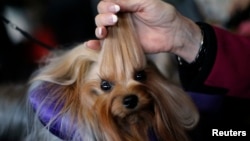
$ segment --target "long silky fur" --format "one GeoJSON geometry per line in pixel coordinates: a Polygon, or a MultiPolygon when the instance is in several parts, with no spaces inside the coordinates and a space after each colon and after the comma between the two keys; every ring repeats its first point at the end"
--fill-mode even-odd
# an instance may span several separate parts
{"type": "Polygon", "coordinates": [[[22,83],[15,84],[17,83],[3,84],[1,82],[0,87],[0,136],[0,140],[6,140],[8,141],[19,140],[24,138],[26,134],[27,123],[27,119],[28,117],[25,108],[26,107],[25,103],[25,99],[26,95],[25,94],[27,89],[27,85],[23,85],[22,83]]]}
{"type": "MultiPolygon", "coordinates": [[[[31,81],[36,89],[36,83],[49,83],[46,87],[49,91],[48,98],[44,98],[45,102],[41,102],[34,117],[36,122],[44,103],[48,104],[51,99],[51,103],[56,100],[58,104],[64,103],[61,110],[42,130],[51,126],[59,118],[63,119],[69,116],[71,121],[67,128],[62,129],[68,139],[76,141],[80,140],[85,141],[149,141],[149,131],[154,131],[158,140],[181,141],[187,141],[186,130],[196,125],[199,117],[196,109],[189,97],[178,87],[172,84],[160,74],[154,65],[148,62],[136,36],[130,14],[120,14],[118,24],[109,28],[109,32],[108,37],[104,40],[100,51],[89,49],[83,44],[60,56],[52,59],[49,64],[40,70],[37,76],[31,81]],[[137,109],[131,110],[124,109],[120,103],[122,98],[128,93],[135,93],[141,99],[137,109]],[[101,80],[107,80],[115,84],[110,92],[103,92],[100,88],[100,84],[101,80]],[[147,76],[147,80],[142,83],[134,80],[134,73],[145,69],[147,76]],[[76,130],[71,131],[76,125],[76,130]]],[[[39,129],[35,129],[32,131],[39,131],[39,129]]],[[[41,128],[40,125],[34,128],[41,128]]]]}

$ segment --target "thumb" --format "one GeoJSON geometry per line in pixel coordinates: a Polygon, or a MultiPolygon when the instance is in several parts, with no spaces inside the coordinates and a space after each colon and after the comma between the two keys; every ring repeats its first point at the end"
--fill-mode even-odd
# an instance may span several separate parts
{"type": "Polygon", "coordinates": [[[85,45],[89,48],[96,50],[100,50],[101,47],[100,42],[99,40],[90,40],[86,42],[85,41],[85,45]]]}

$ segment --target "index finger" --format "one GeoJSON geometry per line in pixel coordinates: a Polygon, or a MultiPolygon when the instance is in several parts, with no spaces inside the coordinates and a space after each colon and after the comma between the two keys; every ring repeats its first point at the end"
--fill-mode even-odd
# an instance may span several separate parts
{"type": "Polygon", "coordinates": [[[147,3],[149,3],[147,2],[151,0],[101,0],[101,1],[114,4],[118,5],[120,7],[120,11],[127,12],[135,12],[139,10],[141,6],[142,7],[144,6],[142,5],[146,6],[143,4],[147,3]]]}
{"type": "Polygon", "coordinates": [[[102,1],[100,1],[97,6],[98,13],[102,14],[105,13],[116,13],[120,11],[120,6],[112,2],[102,1]]]}

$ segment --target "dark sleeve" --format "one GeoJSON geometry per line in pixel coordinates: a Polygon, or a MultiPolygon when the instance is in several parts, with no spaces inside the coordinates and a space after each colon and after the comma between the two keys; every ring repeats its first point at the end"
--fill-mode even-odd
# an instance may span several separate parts
{"type": "Polygon", "coordinates": [[[179,65],[180,77],[181,81],[184,88],[188,91],[198,92],[202,93],[213,94],[224,94],[228,96],[243,98],[250,98],[250,40],[244,37],[236,35],[220,28],[211,26],[207,24],[203,23],[199,23],[199,25],[203,31],[204,35],[204,45],[206,49],[206,53],[204,56],[202,63],[197,66],[190,64],[185,63],[184,65],[179,65]]]}

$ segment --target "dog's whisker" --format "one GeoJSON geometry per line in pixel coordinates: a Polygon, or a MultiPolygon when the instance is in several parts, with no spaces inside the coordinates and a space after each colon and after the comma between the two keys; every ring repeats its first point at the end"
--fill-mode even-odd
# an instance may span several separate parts
{"type": "Polygon", "coordinates": [[[32,91],[29,96],[30,103],[38,103],[32,106],[36,113],[35,120],[40,121],[55,135],[64,140],[91,141],[150,141],[154,140],[183,141],[187,141],[186,128],[192,127],[197,123],[198,119],[197,111],[190,99],[181,88],[175,86],[162,76],[154,65],[149,63],[137,39],[136,33],[134,33],[133,24],[130,14],[119,14],[119,20],[117,25],[110,27],[108,37],[104,39],[102,49],[98,51],[87,48],[84,44],[76,47],[59,57],[51,60],[49,64],[43,68],[33,80],[42,83],[38,85],[33,84],[32,91]],[[55,108],[53,103],[60,103],[61,105],[56,115],[52,115],[55,108]],[[44,107],[52,111],[49,116],[45,117],[44,107]],[[51,102],[51,107],[45,104],[51,102]],[[54,122],[55,116],[58,122],[54,122]],[[51,88],[56,86],[57,90],[51,88]],[[40,97],[47,97],[42,99],[40,97]]]}

